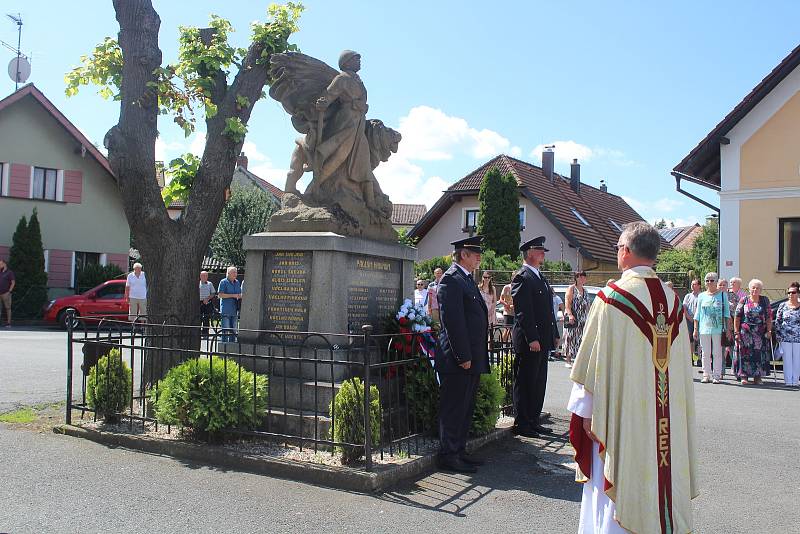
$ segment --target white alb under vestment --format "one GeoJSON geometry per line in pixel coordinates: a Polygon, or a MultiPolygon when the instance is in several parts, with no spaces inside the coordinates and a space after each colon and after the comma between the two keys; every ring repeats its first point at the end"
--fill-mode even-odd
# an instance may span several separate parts
{"type": "Polygon", "coordinates": [[[571,378],[575,383],[568,408],[574,413],[570,427],[570,439],[575,449],[577,466],[576,480],[586,483],[583,494],[580,533],[614,533],[619,532],[684,534],[692,531],[691,499],[697,495],[695,450],[693,388],[689,352],[689,343],[681,305],[675,293],[659,280],[651,267],[637,267],[625,271],[619,281],[603,289],[593,303],[587,321],[581,346],[574,363],[571,378]],[[600,442],[593,442],[583,429],[583,417],[592,419],[591,429],[600,442]]]}

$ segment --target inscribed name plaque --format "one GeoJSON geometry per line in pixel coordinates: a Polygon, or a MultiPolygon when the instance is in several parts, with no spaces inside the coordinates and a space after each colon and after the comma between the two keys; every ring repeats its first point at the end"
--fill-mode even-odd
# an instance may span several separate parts
{"type": "Polygon", "coordinates": [[[387,316],[396,314],[401,302],[401,264],[399,260],[370,257],[368,256],[354,255],[348,258],[348,332],[353,333],[360,333],[362,325],[371,324],[374,328],[374,332],[380,332],[383,321],[387,316]]]}
{"type": "Polygon", "coordinates": [[[311,281],[312,253],[307,251],[274,251],[266,254],[264,265],[264,287],[266,309],[264,325],[265,330],[271,330],[295,332],[308,332],[309,312],[309,300],[311,281]]]}

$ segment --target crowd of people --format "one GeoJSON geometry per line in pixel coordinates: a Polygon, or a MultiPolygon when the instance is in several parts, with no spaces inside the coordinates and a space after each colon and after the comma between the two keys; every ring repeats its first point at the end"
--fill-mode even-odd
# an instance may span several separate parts
{"type": "Polygon", "coordinates": [[[749,280],[747,292],[742,287],[742,279],[735,277],[728,280],[719,277],[716,272],[708,272],[704,279],[706,291],[701,291],[700,279],[691,280],[691,291],[684,296],[683,304],[693,355],[699,355],[698,361],[702,367],[701,383],[720,384],[724,379],[726,371],[730,366],[732,375],[743,385],[761,384],[764,377],[769,375],[776,360],[782,360],[785,387],[798,389],[798,374],[800,370],[800,306],[798,299],[800,283],[792,282],[787,289],[787,299],[774,310],[768,298],[763,295],[763,283],[757,279],[749,280]]]}

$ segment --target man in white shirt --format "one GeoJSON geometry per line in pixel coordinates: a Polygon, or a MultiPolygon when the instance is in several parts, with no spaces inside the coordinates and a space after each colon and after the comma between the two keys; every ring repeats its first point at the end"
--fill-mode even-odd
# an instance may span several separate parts
{"type": "Polygon", "coordinates": [[[146,317],[147,313],[147,285],[145,272],[143,272],[141,263],[136,262],[133,267],[133,272],[128,274],[125,289],[125,298],[129,303],[129,321],[134,322],[140,317],[146,317]]]}

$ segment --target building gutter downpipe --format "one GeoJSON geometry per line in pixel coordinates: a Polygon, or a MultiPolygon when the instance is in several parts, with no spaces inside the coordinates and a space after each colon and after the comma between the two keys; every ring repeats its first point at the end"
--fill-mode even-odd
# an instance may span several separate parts
{"type": "Polygon", "coordinates": [[[677,171],[673,171],[671,174],[676,178],[676,191],[701,204],[712,210],[718,214],[720,214],[720,208],[713,205],[681,188],[681,179],[687,179],[695,183],[703,183],[698,179],[677,171]]]}

